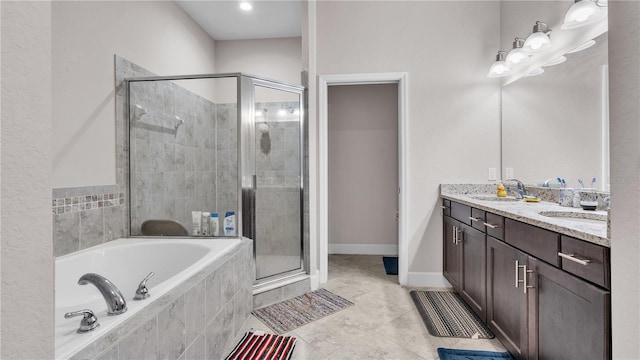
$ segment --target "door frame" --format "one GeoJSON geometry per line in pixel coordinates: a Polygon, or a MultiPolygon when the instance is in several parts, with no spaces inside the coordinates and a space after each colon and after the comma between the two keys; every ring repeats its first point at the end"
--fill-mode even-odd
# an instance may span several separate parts
{"type": "Polygon", "coordinates": [[[328,279],[328,146],[328,86],[355,85],[398,84],[398,183],[399,187],[398,206],[398,273],[400,285],[407,285],[408,277],[408,251],[407,226],[407,177],[408,166],[407,162],[408,142],[408,72],[394,72],[388,73],[336,74],[319,76],[318,111],[319,119],[318,130],[319,190],[319,216],[318,220],[319,250],[319,283],[326,283],[328,279]]]}

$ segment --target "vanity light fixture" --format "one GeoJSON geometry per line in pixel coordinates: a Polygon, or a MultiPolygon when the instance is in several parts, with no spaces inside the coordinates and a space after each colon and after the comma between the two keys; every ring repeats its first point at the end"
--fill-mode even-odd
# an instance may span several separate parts
{"type": "Polygon", "coordinates": [[[505,76],[511,74],[511,69],[507,66],[505,62],[505,58],[507,53],[503,51],[498,51],[496,56],[496,60],[491,66],[487,75],[487,77],[493,78],[505,76]]]}
{"type": "Polygon", "coordinates": [[[539,53],[544,51],[551,47],[551,41],[548,35],[551,31],[548,27],[547,23],[539,21],[536,21],[536,23],[533,27],[533,32],[526,40],[523,46],[523,51],[530,54],[539,53]]]}
{"type": "Polygon", "coordinates": [[[539,68],[537,68],[528,72],[525,76],[528,77],[536,76],[541,74],[544,73],[544,69],[541,67],[539,68]]]}
{"type": "Polygon", "coordinates": [[[241,1],[239,6],[241,10],[246,11],[251,11],[253,6],[252,5],[250,2],[243,1],[242,3],[241,1]]]}
{"type": "Polygon", "coordinates": [[[586,42],[572,50],[567,52],[567,54],[569,54],[581,51],[591,47],[596,44],[596,41],[594,40],[590,40],[586,42]]]}
{"type": "Polygon", "coordinates": [[[556,65],[560,64],[566,61],[567,59],[566,57],[561,55],[542,65],[544,67],[556,65]]]}
{"type": "Polygon", "coordinates": [[[513,49],[506,55],[505,61],[507,65],[514,65],[527,62],[529,59],[529,55],[522,50],[525,40],[520,38],[516,37],[513,43],[513,49]]]}
{"type": "Polygon", "coordinates": [[[574,29],[594,22],[603,18],[605,14],[600,8],[601,7],[607,6],[606,1],[595,2],[591,0],[575,0],[575,3],[570,7],[565,16],[563,26],[562,24],[561,29],[574,29]]]}

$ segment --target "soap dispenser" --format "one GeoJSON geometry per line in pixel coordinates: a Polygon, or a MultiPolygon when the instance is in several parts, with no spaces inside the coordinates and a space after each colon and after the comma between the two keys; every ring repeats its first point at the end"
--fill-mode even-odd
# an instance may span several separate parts
{"type": "Polygon", "coordinates": [[[572,204],[574,208],[580,208],[580,196],[579,192],[575,191],[573,196],[573,200],[572,204]]]}

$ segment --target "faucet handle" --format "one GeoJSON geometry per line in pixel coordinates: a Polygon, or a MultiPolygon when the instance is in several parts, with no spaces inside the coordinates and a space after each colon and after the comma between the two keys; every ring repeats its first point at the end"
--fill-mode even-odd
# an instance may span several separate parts
{"type": "Polygon", "coordinates": [[[149,279],[155,275],[155,273],[154,272],[150,272],[140,283],[134,297],[134,300],[142,300],[148,298],[150,295],[147,288],[146,284],[149,279]]]}
{"type": "Polygon", "coordinates": [[[91,331],[100,326],[98,319],[92,311],[88,309],[83,309],[85,310],[81,310],[73,312],[69,312],[64,315],[65,319],[68,319],[77,316],[83,316],[83,319],[81,320],[79,329],[77,331],[78,333],[82,333],[86,332],[91,331]]]}

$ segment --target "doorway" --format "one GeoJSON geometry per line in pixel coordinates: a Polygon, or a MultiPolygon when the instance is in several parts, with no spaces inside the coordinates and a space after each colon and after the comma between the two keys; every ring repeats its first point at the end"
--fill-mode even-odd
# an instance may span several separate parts
{"type": "Polygon", "coordinates": [[[328,230],[329,254],[346,254],[398,256],[398,250],[398,119],[398,109],[397,82],[387,84],[375,84],[331,86],[328,93],[328,230]]]}
{"type": "MultiPolygon", "coordinates": [[[[408,146],[406,139],[408,118],[407,113],[407,73],[375,73],[367,74],[324,75],[319,77],[319,208],[319,283],[326,283],[328,276],[329,232],[329,208],[330,204],[329,189],[330,178],[329,171],[330,146],[329,139],[329,88],[334,89],[347,85],[358,86],[362,85],[367,86],[386,84],[394,86],[397,96],[396,134],[397,138],[396,148],[397,162],[395,176],[397,183],[396,197],[397,211],[397,230],[395,238],[397,242],[398,264],[398,280],[401,285],[406,285],[408,276],[408,242],[406,238],[406,184],[406,154],[408,146]]],[[[387,204],[392,210],[391,219],[395,221],[395,204],[387,204]]],[[[377,249],[382,249],[386,244],[376,244],[382,246],[377,249]]],[[[357,227],[351,231],[359,232],[357,227]]]]}

